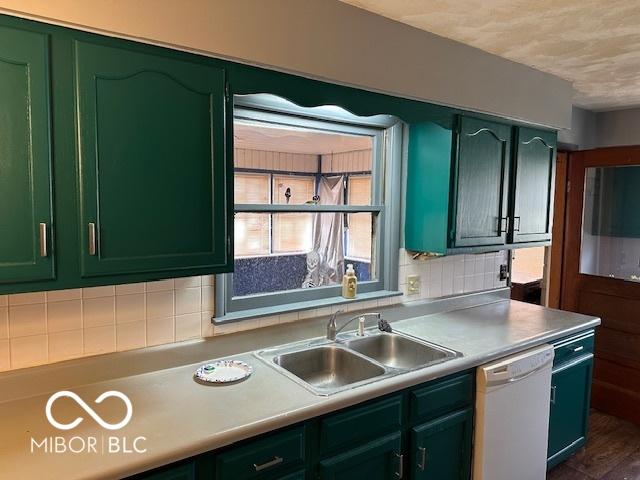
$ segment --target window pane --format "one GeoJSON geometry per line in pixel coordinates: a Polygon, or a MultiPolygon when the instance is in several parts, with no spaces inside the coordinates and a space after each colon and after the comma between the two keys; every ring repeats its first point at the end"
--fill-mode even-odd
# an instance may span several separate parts
{"type": "Polygon", "coordinates": [[[270,176],[267,174],[241,173],[234,173],[234,202],[237,204],[266,204],[270,203],[270,176]]]}
{"type": "Polygon", "coordinates": [[[348,205],[369,205],[371,202],[371,175],[363,175],[355,176],[353,175],[348,177],[348,185],[347,189],[348,193],[348,205]]]}
{"type": "Polygon", "coordinates": [[[312,239],[312,218],[313,214],[307,213],[291,213],[287,214],[273,214],[273,253],[301,252],[306,253],[311,249],[312,239]]]}
{"type": "Polygon", "coordinates": [[[287,176],[279,175],[274,175],[273,180],[273,204],[288,204],[295,205],[304,204],[308,202],[312,202],[315,194],[315,176],[305,176],[291,175],[287,176]]]}
{"type": "Polygon", "coordinates": [[[261,214],[251,213],[236,213],[234,221],[234,248],[236,257],[263,255],[268,255],[270,252],[269,243],[270,245],[270,216],[261,214]]]}
{"type": "Polygon", "coordinates": [[[640,208],[640,197],[637,193],[640,189],[640,166],[620,166],[618,167],[593,167],[586,170],[580,266],[580,273],[617,278],[630,281],[640,281],[640,208]]]}
{"type": "Polygon", "coordinates": [[[371,262],[372,244],[372,220],[373,218],[371,213],[357,213],[348,215],[347,248],[347,257],[351,259],[358,259],[367,262],[371,262]]]}
{"type": "Polygon", "coordinates": [[[261,226],[260,232],[262,236],[254,236],[265,241],[269,218],[273,218],[272,245],[272,254],[265,250],[259,253],[257,247],[243,254],[236,250],[235,265],[233,276],[233,296],[238,297],[256,294],[335,285],[339,285],[347,263],[353,263],[359,282],[373,280],[375,276],[371,263],[371,229],[372,215],[368,213],[349,214],[352,223],[345,229],[345,213],[281,213],[275,214],[262,213],[258,214],[236,214],[236,229],[240,222],[252,221],[261,226]],[[356,238],[353,235],[354,229],[363,233],[356,238]],[[347,254],[347,244],[351,250],[352,254],[347,254]]]}

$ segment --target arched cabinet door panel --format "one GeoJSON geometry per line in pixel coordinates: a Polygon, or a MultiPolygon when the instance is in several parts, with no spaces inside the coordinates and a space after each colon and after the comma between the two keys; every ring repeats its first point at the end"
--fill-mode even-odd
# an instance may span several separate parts
{"type": "Polygon", "coordinates": [[[555,180],[556,142],[556,132],[548,132],[522,127],[517,130],[517,149],[514,162],[514,177],[512,243],[547,241],[551,239],[553,210],[553,199],[555,180]]]}
{"type": "Polygon", "coordinates": [[[184,59],[138,49],[113,48],[105,45],[76,41],[74,45],[78,149],[80,180],[80,227],[82,276],[92,276],[201,268],[211,273],[226,271],[230,260],[228,229],[229,210],[225,142],[225,70],[197,62],[191,62],[186,54],[184,59]]]}
{"type": "Polygon", "coordinates": [[[50,114],[49,35],[0,26],[0,284],[53,279],[55,274],[53,245],[52,180],[52,165],[50,136],[51,118],[50,114]]]}
{"type": "Polygon", "coordinates": [[[468,247],[494,245],[498,246],[506,244],[508,225],[508,195],[510,160],[511,126],[470,117],[461,116],[457,131],[457,144],[455,148],[453,202],[451,225],[452,229],[452,247],[468,247]]]}

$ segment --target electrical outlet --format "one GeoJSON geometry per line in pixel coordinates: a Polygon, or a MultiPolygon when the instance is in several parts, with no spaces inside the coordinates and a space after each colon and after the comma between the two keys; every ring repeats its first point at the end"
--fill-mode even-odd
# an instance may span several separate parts
{"type": "Polygon", "coordinates": [[[418,275],[408,275],[407,278],[407,291],[409,295],[416,295],[420,294],[420,276],[418,275]]]}

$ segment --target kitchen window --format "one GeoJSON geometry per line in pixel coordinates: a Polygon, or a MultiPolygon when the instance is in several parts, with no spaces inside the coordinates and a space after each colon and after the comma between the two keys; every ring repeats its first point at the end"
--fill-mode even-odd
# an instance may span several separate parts
{"type": "Polygon", "coordinates": [[[397,257],[399,238],[399,202],[400,160],[402,127],[393,117],[380,115],[362,118],[337,107],[300,108],[281,99],[264,102],[264,96],[235,97],[233,129],[234,143],[234,273],[220,275],[217,281],[216,322],[331,304],[340,301],[342,275],[348,263],[354,264],[359,280],[359,297],[364,298],[389,295],[397,288],[397,257]]]}

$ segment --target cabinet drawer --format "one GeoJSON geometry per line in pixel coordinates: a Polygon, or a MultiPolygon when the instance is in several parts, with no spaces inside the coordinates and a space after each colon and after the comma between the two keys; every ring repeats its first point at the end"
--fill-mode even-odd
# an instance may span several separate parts
{"type": "Polygon", "coordinates": [[[330,416],[321,420],[320,425],[320,449],[322,453],[346,446],[352,447],[354,443],[360,443],[394,430],[400,429],[402,424],[402,397],[398,395],[384,400],[351,409],[345,412],[330,416]]]}
{"type": "Polygon", "coordinates": [[[414,421],[430,419],[465,406],[471,404],[473,400],[473,380],[471,374],[468,373],[461,376],[440,381],[422,388],[417,389],[411,392],[411,420],[414,421]]]}
{"type": "Polygon", "coordinates": [[[565,339],[563,339],[554,345],[555,351],[554,362],[554,366],[574,359],[588,353],[593,353],[594,345],[594,331],[590,331],[565,339]]]}
{"type": "Polygon", "coordinates": [[[251,478],[267,473],[271,474],[295,465],[302,464],[305,458],[305,433],[304,426],[277,434],[271,435],[218,455],[216,461],[216,479],[223,480],[233,479],[238,480],[251,478]]]}

